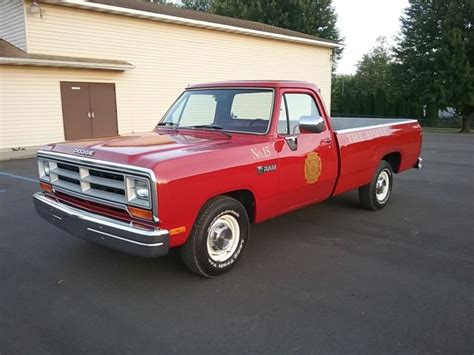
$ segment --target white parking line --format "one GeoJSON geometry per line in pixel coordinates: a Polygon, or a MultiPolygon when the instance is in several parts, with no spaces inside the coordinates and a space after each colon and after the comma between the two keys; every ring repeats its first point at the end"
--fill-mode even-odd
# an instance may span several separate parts
{"type": "Polygon", "coordinates": [[[18,175],[12,174],[5,172],[0,171],[0,176],[5,176],[18,179],[21,180],[37,183],[38,183],[38,179],[35,179],[18,175]]]}

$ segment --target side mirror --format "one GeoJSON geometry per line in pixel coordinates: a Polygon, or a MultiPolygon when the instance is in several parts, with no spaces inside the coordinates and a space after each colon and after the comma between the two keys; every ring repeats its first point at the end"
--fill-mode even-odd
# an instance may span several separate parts
{"type": "Polygon", "coordinates": [[[298,124],[300,132],[320,133],[325,130],[325,124],[324,119],[320,116],[303,116],[299,119],[298,124]]]}

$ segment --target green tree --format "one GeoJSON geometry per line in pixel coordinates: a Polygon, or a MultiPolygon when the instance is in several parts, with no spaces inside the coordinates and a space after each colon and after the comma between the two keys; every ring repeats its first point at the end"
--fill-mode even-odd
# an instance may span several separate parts
{"type": "Polygon", "coordinates": [[[205,12],[209,12],[211,7],[212,1],[210,0],[181,0],[181,7],[192,10],[205,12]]]}
{"type": "Polygon", "coordinates": [[[388,97],[393,95],[392,80],[392,73],[393,57],[388,45],[385,37],[378,37],[376,46],[367,54],[363,55],[362,59],[358,62],[355,76],[361,89],[368,95],[374,95],[379,91],[384,93],[388,97]]]}
{"type": "Polygon", "coordinates": [[[331,108],[332,113],[347,115],[354,114],[361,114],[359,92],[360,92],[354,75],[347,75],[343,74],[341,75],[333,75],[332,79],[331,108]]]}
{"type": "Polygon", "coordinates": [[[454,108],[462,118],[462,132],[470,132],[469,122],[474,113],[474,36],[473,32],[474,8],[474,0],[410,0],[410,4],[401,20],[401,35],[395,50],[397,62],[397,74],[400,80],[402,91],[407,95],[416,98],[420,104],[427,105],[429,110],[436,113],[438,109],[449,107],[454,108]]]}
{"type": "Polygon", "coordinates": [[[356,73],[353,75],[334,75],[332,87],[332,108],[333,112],[348,115],[362,115],[396,117],[410,117],[415,118],[421,116],[421,105],[418,105],[409,98],[400,95],[400,87],[396,74],[393,54],[384,37],[379,37],[375,46],[367,53],[362,58],[357,65],[356,73]]]}
{"type": "Polygon", "coordinates": [[[367,53],[362,58],[358,63],[355,75],[342,75],[334,76],[333,81],[333,102],[334,110],[340,110],[339,112],[348,114],[383,115],[388,115],[387,108],[389,99],[394,96],[391,90],[391,84],[392,64],[393,58],[384,37],[378,37],[376,45],[367,53]]]}

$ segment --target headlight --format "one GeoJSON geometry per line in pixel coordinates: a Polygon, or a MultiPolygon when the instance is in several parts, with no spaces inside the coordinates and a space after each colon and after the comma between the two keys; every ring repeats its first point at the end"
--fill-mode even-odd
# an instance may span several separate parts
{"type": "Polygon", "coordinates": [[[50,162],[45,160],[38,160],[38,164],[39,174],[40,179],[43,180],[49,181],[50,179],[50,162]]]}
{"type": "Polygon", "coordinates": [[[127,192],[128,202],[131,204],[144,207],[151,207],[150,196],[150,185],[148,180],[146,179],[131,177],[126,177],[127,192]]]}
{"type": "Polygon", "coordinates": [[[50,169],[49,162],[45,161],[44,162],[44,171],[45,175],[49,177],[50,175],[50,169]]]}
{"type": "Polygon", "coordinates": [[[136,180],[135,185],[135,193],[138,199],[147,200],[149,199],[149,193],[148,184],[144,181],[140,180],[136,180]]]}

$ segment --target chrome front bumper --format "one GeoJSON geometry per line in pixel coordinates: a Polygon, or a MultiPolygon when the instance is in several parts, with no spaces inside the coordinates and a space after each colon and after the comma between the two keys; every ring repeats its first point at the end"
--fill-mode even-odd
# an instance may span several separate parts
{"type": "Polygon", "coordinates": [[[130,224],[84,211],[59,202],[52,198],[48,197],[43,192],[39,192],[33,195],[33,200],[37,213],[43,218],[49,222],[75,236],[93,242],[134,255],[145,257],[155,257],[163,255],[167,253],[169,248],[169,231],[161,229],[152,229],[148,230],[134,227],[130,224]]]}

